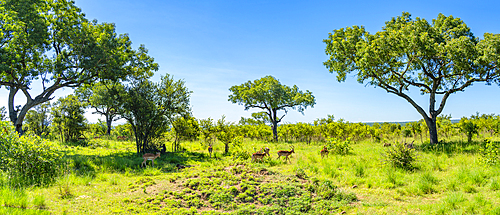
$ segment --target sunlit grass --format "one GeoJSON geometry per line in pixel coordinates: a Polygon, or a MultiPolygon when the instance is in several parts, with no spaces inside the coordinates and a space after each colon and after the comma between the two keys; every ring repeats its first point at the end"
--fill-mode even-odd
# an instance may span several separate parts
{"type": "Polygon", "coordinates": [[[253,174],[261,175],[268,180],[275,176],[284,183],[296,183],[306,189],[309,183],[328,181],[343,191],[346,199],[352,194],[356,196],[358,200],[348,206],[342,203],[311,202],[314,195],[303,195],[289,203],[299,208],[305,205],[314,205],[319,208],[331,208],[331,210],[317,209],[314,214],[346,211],[350,213],[373,214],[410,214],[498,214],[500,198],[500,166],[482,166],[478,161],[478,154],[474,151],[480,147],[478,143],[468,144],[462,143],[459,136],[442,145],[432,146],[415,140],[417,157],[416,168],[411,171],[394,168],[384,163],[383,155],[387,149],[380,143],[375,143],[369,140],[352,143],[352,153],[347,155],[338,155],[330,153],[328,157],[322,158],[320,152],[324,143],[279,143],[255,141],[246,139],[238,146],[231,145],[229,155],[223,155],[224,147],[221,143],[214,143],[214,152],[211,159],[205,145],[197,141],[180,143],[186,152],[167,153],[156,159],[154,169],[150,164],[145,168],[140,168],[141,156],[136,154],[134,143],[125,141],[105,140],[94,147],[68,146],[62,144],[60,148],[64,154],[64,174],[51,186],[16,191],[8,189],[5,176],[0,177],[2,192],[0,214],[17,213],[12,211],[22,209],[23,214],[49,212],[55,214],[61,214],[65,212],[69,214],[110,214],[145,213],[160,214],[209,211],[207,196],[217,193],[207,185],[206,193],[200,192],[198,196],[180,186],[187,181],[204,178],[228,189],[233,185],[239,191],[231,198],[239,203],[227,202],[223,192],[219,196],[225,208],[230,211],[254,211],[258,209],[252,201],[271,201],[263,196],[253,196],[251,190],[246,193],[239,186],[244,180],[246,185],[257,178],[253,174]],[[269,147],[271,157],[266,156],[262,162],[254,162],[234,155],[238,153],[250,155],[264,147],[269,147]],[[284,158],[277,160],[277,150],[290,150],[293,145],[295,153],[286,162],[284,158]],[[182,200],[171,198],[173,194],[181,196],[182,200]],[[187,167],[179,170],[177,164],[187,167]]]}

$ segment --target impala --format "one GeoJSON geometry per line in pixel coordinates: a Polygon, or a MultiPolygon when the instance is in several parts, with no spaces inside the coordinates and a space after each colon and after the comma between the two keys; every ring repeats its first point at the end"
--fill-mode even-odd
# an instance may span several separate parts
{"type": "Polygon", "coordinates": [[[160,152],[155,153],[157,154],[148,153],[144,154],[143,157],[144,161],[142,162],[141,167],[144,166],[146,166],[146,162],[149,160],[153,161],[152,162],[152,166],[154,167],[154,160],[158,157],[160,157],[160,152]]]}
{"type": "Polygon", "coordinates": [[[278,156],[278,160],[281,156],[284,156],[285,157],[285,161],[288,160],[289,160],[289,159],[288,155],[289,157],[293,152],[294,154],[294,148],[292,147],[290,151],[281,150],[277,152],[278,156]]]}
{"type": "Polygon", "coordinates": [[[321,151],[320,153],[322,158],[325,156],[328,156],[329,152],[326,146],[324,146],[324,147],[321,151]]]}
{"type": "Polygon", "coordinates": [[[252,160],[251,160],[252,162],[258,160],[256,159],[260,159],[262,162],[263,157],[267,154],[265,153],[255,152],[257,153],[253,153],[252,156],[252,160]]]}
{"type": "Polygon", "coordinates": [[[211,145],[209,145],[208,150],[210,156],[210,158],[213,150],[213,149],[211,145]]]}
{"type": "Polygon", "coordinates": [[[269,156],[270,156],[269,151],[270,153],[270,149],[267,147],[264,148],[264,153],[268,155],[269,156]]]}

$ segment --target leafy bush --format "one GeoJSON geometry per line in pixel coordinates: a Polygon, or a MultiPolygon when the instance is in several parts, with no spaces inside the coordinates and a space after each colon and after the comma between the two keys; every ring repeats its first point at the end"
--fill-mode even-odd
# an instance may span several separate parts
{"type": "Polygon", "coordinates": [[[415,169],[413,163],[415,162],[416,158],[415,150],[411,147],[407,147],[405,144],[396,142],[393,146],[389,147],[385,153],[385,162],[397,168],[401,168],[407,170],[411,170],[415,169]]]}
{"type": "Polygon", "coordinates": [[[53,182],[53,181],[59,172],[59,163],[61,159],[61,155],[57,153],[55,145],[53,143],[46,141],[35,135],[26,134],[19,138],[13,127],[8,122],[2,121],[0,123],[0,160],[1,168],[8,173],[10,182],[13,186],[36,185],[41,185],[53,182]]]}
{"type": "Polygon", "coordinates": [[[334,138],[330,138],[327,142],[328,148],[332,153],[336,154],[345,155],[349,154],[352,150],[350,138],[347,139],[343,141],[340,141],[334,138]]]}
{"type": "Polygon", "coordinates": [[[480,151],[480,162],[484,164],[490,165],[494,165],[498,162],[500,157],[499,158],[500,153],[499,150],[500,146],[500,142],[491,141],[490,139],[485,139],[482,148],[481,147],[479,151],[480,151]]]}

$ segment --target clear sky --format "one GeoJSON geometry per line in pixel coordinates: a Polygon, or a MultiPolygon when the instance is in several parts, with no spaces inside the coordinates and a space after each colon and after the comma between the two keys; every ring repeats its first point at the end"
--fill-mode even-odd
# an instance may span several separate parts
{"type": "MultiPolygon", "coordinates": [[[[334,74],[330,74],[323,64],[327,57],[324,51],[326,46],[322,41],[335,29],[361,24],[371,33],[381,30],[385,22],[405,11],[411,13],[413,18],[420,17],[430,22],[440,13],[460,18],[470,27],[475,36],[482,38],[483,32],[500,33],[500,3],[496,1],[387,1],[383,3],[376,1],[253,1],[121,0],[77,0],[76,5],[80,7],[88,19],[96,19],[100,22],[116,23],[118,33],[128,33],[135,47],[144,44],[161,67],[152,80],[158,81],[161,74],[173,74],[175,79],[183,79],[193,93],[191,97],[192,110],[196,118],[220,118],[224,113],[229,121],[236,121],[258,110],[245,111],[244,107],[228,101],[229,87],[270,75],[276,77],[283,84],[290,86],[297,85],[299,89],[311,91],[318,101],[313,108],[308,108],[303,115],[295,111],[290,111],[283,121],[290,122],[311,122],[318,118],[325,118],[328,114],[353,122],[396,121],[410,121],[422,119],[416,110],[402,98],[387,93],[382,89],[357,83],[352,76],[342,83],[337,82],[334,74]]],[[[476,113],[500,113],[500,87],[496,85],[486,86],[482,83],[477,83],[463,91],[450,96],[443,113],[458,118],[476,113]]],[[[415,88],[410,93],[424,109],[428,111],[428,96],[420,96],[415,88]]],[[[0,105],[6,106],[8,93],[3,87],[0,91],[0,105]]],[[[89,121],[94,121],[99,117],[88,113],[89,121]]],[[[68,94],[71,90],[57,92],[58,96],[68,94]]]]}

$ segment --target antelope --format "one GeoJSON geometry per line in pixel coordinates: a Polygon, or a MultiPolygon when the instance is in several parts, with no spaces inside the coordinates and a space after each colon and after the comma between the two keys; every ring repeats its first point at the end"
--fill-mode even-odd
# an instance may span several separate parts
{"type": "Polygon", "coordinates": [[[144,154],[143,157],[144,161],[142,162],[141,167],[144,166],[148,165],[146,164],[147,160],[151,160],[152,161],[152,165],[154,168],[154,160],[158,157],[160,157],[160,152],[155,153],[157,154],[148,153],[144,154]]]}
{"type": "Polygon", "coordinates": [[[264,153],[268,155],[269,156],[270,156],[269,151],[271,150],[267,147],[264,148],[264,153]]]}
{"type": "Polygon", "coordinates": [[[321,150],[320,154],[321,152],[321,157],[323,158],[325,156],[329,157],[328,156],[329,152],[326,146],[323,146],[325,147],[321,150]]]}
{"type": "Polygon", "coordinates": [[[384,143],[383,145],[384,147],[388,147],[391,146],[391,143],[384,143]]]}
{"type": "Polygon", "coordinates": [[[263,157],[266,155],[270,156],[269,151],[271,150],[267,147],[263,148],[260,149],[260,150],[253,154],[252,155],[252,160],[250,161],[253,161],[259,159],[262,161],[263,157]]]}
{"type": "Polygon", "coordinates": [[[213,150],[213,149],[211,145],[209,145],[208,150],[210,156],[210,158],[213,150]]]}
{"type": "Polygon", "coordinates": [[[255,159],[255,162],[258,158],[259,159],[262,161],[263,157],[267,154],[265,153],[255,152],[257,153],[253,153],[252,156],[252,161],[251,159],[252,163],[255,159]]]}
{"type": "Polygon", "coordinates": [[[294,148],[292,147],[290,151],[281,150],[277,152],[278,156],[278,158],[279,160],[281,156],[284,156],[285,157],[285,161],[288,160],[290,160],[288,156],[290,156],[293,152],[294,154],[294,148]]]}
{"type": "Polygon", "coordinates": [[[411,149],[414,149],[414,145],[413,142],[415,141],[412,141],[412,142],[408,144],[408,143],[403,144],[408,148],[411,149]]]}

